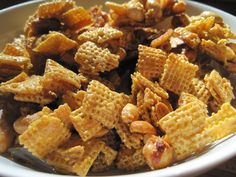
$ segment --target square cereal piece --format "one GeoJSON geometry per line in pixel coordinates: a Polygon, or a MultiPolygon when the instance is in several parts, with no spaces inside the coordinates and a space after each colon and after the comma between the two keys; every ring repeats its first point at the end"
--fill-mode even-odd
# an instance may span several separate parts
{"type": "Polygon", "coordinates": [[[74,8],[69,10],[62,15],[61,19],[68,27],[76,30],[92,24],[93,22],[92,16],[91,15],[88,10],[87,10],[82,7],[76,7],[74,8]]]}
{"type": "Polygon", "coordinates": [[[72,124],[70,118],[71,110],[69,106],[67,105],[69,104],[65,104],[61,105],[50,114],[50,116],[53,116],[58,118],[63,122],[66,127],[70,129],[72,126],[72,124]]]}
{"type": "Polygon", "coordinates": [[[2,53],[0,53],[0,64],[1,68],[8,68],[14,70],[27,70],[31,68],[32,66],[32,65],[31,61],[29,57],[21,56],[13,56],[2,53]]]}
{"type": "Polygon", "coordinates": [[[127,148],[132,149],[130,148],[138,149],[142,146],[142,142],[143,136],[139,134],[131,133],[129,129],[129,126],[128,125],[124,123],[120,120],[115,126],[115,128],[121,140],[127,148]]]}
{"type": "Polygon", "coordinates": [[[190,93],[197,97],[198,99],[207,104],[209,99],[211,96],[211,95],[208,89],[207,88],[205,83],[201,80],[197,78],[193,78],[190,86],[189,93],[190,93]]]}
{"type": "Polygon", "coordinates": [[[187,59],[185,60],[182,58],[187,58],[183,55],[177,55],[172,53],[172,54],[169,55],[165,65],[164,68],[164,72],[162,75],[160,82],[161,86],[168,90],[173,92],[176,94],[180,95],[182,91],[183,92],[187,92],[189,89],[191,82],[190,82],[194,77],[195,76],[198,69],[198,65],[194,65],[188,62],[187,59]]]}
{"type": "Polygon", "coordinates": [[[65,93],[68,90],[76,90],[80,88],[81,86],[81,80],[84,79],[79,76],[81,75],[78,75],[72,71],[66,68],[54,61],[50,59],[48,59],[46,63],[45,70],[42,82],[41,82],[43,86],[46,90],[52,91],[60,95],[61,94],[65,93]]]}
{"type": "Polygon", "coordinates": [[[94,162],[91,170],[93,172],[102,172],[109,169],[109,168],[113,163],[117,156],[117,151],[114,150],[108,146],[105,146],[102,150],[97,158],[94,162]]]}
{"type": "Polygon", "coordinates": [[[236,56],[235,52],[229,47],[224,43],[215,43],[214,41],[208,40],[204,40],[204,38],[201,42],[200,46],[200,50],[204,53],[220,62],[225,64],[229,61],[234,61],[236,56]]]}
{"type": "Polygon", "coordinates": [[[114,39],[118,39],[122,37],[123,36],[123,32],[118,30],[114,28],[109,26],[104,26],[106,27],[93,28],[86,31],[80,35],[78,37],[78,41],[81,43],[88,41],[95,42],[93,43],[101,44],[110,41],[114,39]]]}
{"type": "Polygon", "coordinates": [[[73,166],[76,162],[80,161],[84,153],[84,146],[80,145],[77,145],[67,148],[61,147],[49,154],[45,157],[47,163],[52,166],[55,167],[58,172],[67,173],[73,173],[73,166]]]}
{"type": "Polygon", "coordinates": [[[90,115],[85,111],[84,110],[83,106],[80,107],[80,108],[72,112],[70,116],[71,121],[74,127],[79,134],[83,141],[86,141],[96,136],[96,135],[103,127],[100,122],[95,119],[92,119],[90,115]]]}
{"type": "Polygon", "coordinates": [[[123,108],[128,102],[129,101],[128,96],[126,97],[123,95],[116,92],[112,91],[107,87],[98,81],[92,80],[94,81],[91,81],[87,89],[87,94],[84,99],[82,105],[84,113],[88,114],[91,118],[98,121],[99,122],[104,126],[110,129],[113,128],[120,118],[121,112],[123,108]]]}
{"type": "Polygon", "coordinates": [[[204,79],[207,87],[214,99],[211,108],[213,108],[213,111],[217,111],[223,103],[230,102],[235,98],[234,94],[233,93],[233,88],[230,82],[230,81],[225,78],[222,78],[218,72],[214,70],[208,75],[206,75],[204,79]]]}
{"type": "Polygon", "coordinates": [[[142,152],[142,148],[138,149],[127,149],[129,148],[122,146],[118,153],[118,154],[117,158],[116,163],[117,168],[121,170],[132,171],[140,169],[146,166],[147,164],[142,152]]]}
{"type": "Polygon", "coordinates": [[[21,82],[12,83],[2,84],[0,87],[0,92],[3,93],[13,93],[14,95],[14,99],[20,101],[29,102],[38,103],[42,105],[48,104],[55,100],[55,95],[52,91],[51,93],[45,91],[42,85],[41,84],[42,79],[43,81],[43,77],[42,76],[38,76],[34,75],[32,76],[27,78],[21,82]]]}
{"type": "Polygon", "coordinates": [[[80,65],[80,72],[91,75],[98,75],[100,71],[101,72],[109,71],[113,69],[118,67],[119,63],[119,59],[120,59],[119,55],[112,54],[107,48],[102,48],[98,46],[94,43],[89,41],[87,41],[80,46],[77,52],[75,57],[75,61],[80,65]]]}
{"type": "Polygon", "coordinates": [[[62,99],[63,103],[67,103],[72,110],[75,110],[79,108],[82,104],[84,98],[87,93],[86,91],[80,90],[77,92],[67,91],[62,97],[62,99]]]}
{"type": "Polygon", "coordinates": [[[77,43],[74,41],[65,36],[64,34],[57,32],[53,31],[55,32],[51,32],[45,36],[42,37],[42,41],[37,45],[36,46],[33,50],[34,51],[42,54],[49,55],[58,55],[69,50],[77,47],[77,43]]]}
{"type": "Polygon", "coordinates": [[[142,45],[139,45],[138,49],[139,55],[137,66],[137,70],[145,77],[150,80],[157,79],[160,77],[164,69],[164,66],[166,62],[167,58],[167,53],[162,50],[146,46],[142,45]]]}
{"type": "Polygon", "coordinates": [[[160,128],[165,132],[169,142],[174,149],[177,161],[182,160],[203,149],[205,145],[209,143],[208,139],[202,138],[200,137],[205,137],[205,133],[204,130],[206,126],[207,112],[207,108],[198,103],[198,101],[194,101],[182,106],[173,112],[168,114],[159,121],[160,128]]]}
{"type": "Polygon", "coordinates": [[[102,150],[104,149],[105,145],[105,143],[101,141],[93,139],[93,140],[88,141],[81,144],[84,146],[85,151],[82,157],[78,162],[74,164],[72,168],[73,168],[73,172],[77,174],[78,175],[82,176],[86,176],[89,170],[92,166],[94,162],[97,158],[102,150]]]}
{"type": "Polygon", "coordinates": [[[43,19],[48,18],[57,18],[63,13],[67,11],[75,6],[75,4],[73,0],[54,0],[50,2],[43,3],[38,7],[37,12],[38,17],[43,19]]]}
{"type": "Polygon", "coordinates": [[[221,107],[219,111],[217,113],[213,113],[211,117],[207,119],[207,125],[208,125],[207,129],[209,130],[214,141],[218,140],[227,136],[231,134],[236,132],[236,110],[229,104],[231,103],[224,103],[221,107]]]}
{"type": "Polygon", "coordinates": [[[60,145],[70,138],[70,132],[64,125],[61,121],[61,120],[55,117],[45,115],[41,118],[37,120],[30,124],[28,128],[23,134],[19,136],[19,140],[20,144],[24,146],[30,152],[37,157],[42,158],[53,151],[60,145]]]}
{"type": "Polygon", "coordinates": [[[155,83],[149,80],[143,76],[138,72],[136,72],[131,76],[132,80],[132,94],[135,98],[137,94],[140,90],[144,90],[143,91],[147,88],[148,88],[154,93],[158,96],[164,99],[168,99],[169,96],[167,92],[161,87],[160,87],[158,83],[156,81],[155,83]]]}

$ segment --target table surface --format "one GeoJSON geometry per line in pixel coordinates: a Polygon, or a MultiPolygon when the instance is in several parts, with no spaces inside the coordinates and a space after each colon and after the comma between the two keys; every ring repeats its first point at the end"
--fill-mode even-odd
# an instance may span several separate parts
{"type": "MultiPolygon", "coordinates": [[[[235,177],[236,175],[236,159],[233,159],[228,162],[205,174],[200,176],[201,177],[235,177]]],[[[234,15],[236,15],[236,10],[235,6],[236,4],[236,0],[235,1],[231,0],[233,1],[219,0],[213,0],[215,1],[209,0],[199,0],[197,1],[202,2],[218,8],[230,13],[234,15]]],[[[28,0],[0,0],[0,9],[2,9],[13,5],[19,3],[27,1],[30,1],[28,0]]]]}

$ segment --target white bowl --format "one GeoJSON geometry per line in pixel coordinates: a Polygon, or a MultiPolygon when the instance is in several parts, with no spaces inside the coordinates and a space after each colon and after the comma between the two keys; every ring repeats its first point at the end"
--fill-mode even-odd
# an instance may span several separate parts
{"type": "MultiPolygon", "coordinates": [[[[132,177],[173,177],[196,176],[206,172],[211,169],[228,160],[236,156],[236,136],[230,136],[222,141],[216,145],[208,149],[207,151],[196,157],[193,157],[183,162],[167,168],[159,170],[153,171],[143,172],[126,175],[119,175],[123,177],[127,176],[132,177]]],[[[11,41],[15,37],[22,32],[23,26],[25,22],[29,15],[33,14],[37,6],[42,1],[38,0],[31,2],[25,3],[5,9],[0,11],[0,19],[1,23],[0,34],[0,49],[3,48],[5,43],[11,41]]],[[[64,175],[58,175],[45,173],[32,170],[0,156],[0,176],[9,177],[31,177],[35,176],[46,177],[61,177],[64,175]]],[[[230,25],[234,32],[236,32],[236,17],[225,12],[209,6],[196,2],[188,1],[188,13],[192,15],[196,15],[205,10],[212,11],[217,13],[224,18],[225,22],[230,25]]],[[[96,4],[103,4],[105,0],[94,1],[96,0],[77,0],[78,4],[88,8],[96,4]]],[[[114,1],[121,2],[125,0],[116,0],[114,1]]],[[[112,175],[107,173],[106,176],[112,175]]],[[[117,171],[115,174],[118,175],[117,171]]]]}

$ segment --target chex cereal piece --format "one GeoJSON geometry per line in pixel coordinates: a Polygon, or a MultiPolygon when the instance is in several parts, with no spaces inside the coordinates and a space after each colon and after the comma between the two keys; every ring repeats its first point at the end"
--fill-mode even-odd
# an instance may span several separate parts
{"type": "Polygon", "coordinates": [[[193,94],[195,96],[200,100],[207,104],[209,99],[211,95],[208,89],[207,88],[205,83],[201,80],[197,78],[193,78],[190,86],[189,93],[193,94]]]}
{"type": "Polygon", "coordinates": [[[191,83],[190,81],[193,79],[198,69],[198,66],[190,63],[186,60],[182,59],[185,57],[182,55],[177,55],[172,53],[169,56],[164,67],[164,72],[162,75],[160,82],[161,86],[162,86],[166,89],[171,91],[177,94],[181,94],[181,92],[188,91],[191,83]]]}
{"type": "Polygon", "coordinates": [[[99,122],[104,126],[110,129],[113,128],[118,121],[120,117],[123,107],[127,104],[129,100],[124,97],[123,96],[123,95],[116,92],[110,90],[109,88],[97,81],[93,80],[94,81],[91,81],[87,89],[87,94],[84,99],[82,104],[83,110],[87,114],[93,119],[97,120],[99,122]]]}
{"type": "Polygon", "coordinates": [[[15,133],[16,131],[19,135],[24,133],[27,129],[30,124],[36,120],[43,117],[43,116],[48,115],[53,112],[52,110],[45,106],[44,106],[41,111],[39,111],[33,114],[25,116],[26,117],[17,118],[19,119],[15,120],[13,125],[14,127],[15,133]]]}
{"type": "Polygon", "coordinates": [[[221,25],[216,23],[209,31],[210,34],[209,34],[212,39],[212,40],[217,41],[221,40],[222,39],[236,39],[236,34],[234,34],[231,30],[229,26],[225,25],[226,26],[221,26],[221,25]]]}
{"type": "Polygon", "coordinates": [[[159,121],[159,124],[162,130],[165,132],[169,142],[174,149],[176,158],[178,160],[182,160],[196,152],[197,152],[203,149],[208,142],[208,140],[200,138],[206,136],[203,132],[205,128],[206,124],[207,114],[207,108],[198,103],[198,101],[194,101],[184,105],[173,112],[170,113],[164,117],[159,121]]]}
{"type": "Polygon", "coordinates": [[[77,43],[74,41],[70,39],[63,34],[58,32],[50,32],[49,34],[42,38],[44,39],[33,49],[34,51],[42,54],[51,55],[58,55],[64,52],[77,47],[77,43]]]}
{"type": "Polygon", "coordinates": [[[224,44],[218,43],[216,43],[210,40],[205,40],[203,39],[200,45],[200,48],[203,53],[205,53],[211,57],[223,63],[227,63],[229,61],[233,61],[235,59],[236,55],[232,49],[224,44]]]}
{"type": "Polygon", "coordinates": [[[118,30],[114,28],[109,26],[104,26],[106,27],[93,28],[85,32],[78,36],[78,41],[82,43],[83,42],[90,41],[99,44],[101,44],[114,39],[118,39],[122,37],[123,36],[123,32],[118,30]]]}
{"type": "Polygon", "coordinates": [[[183,92],[182,92],[179,98],[178,102],[178,106],[180,107],[189,103],[196,101],[198,101],[198,98],[195,96],[189,93],[183,92]]]}
{"type": "Polygon", "coordinates": [[[138,50],[139,53],[139,57],[137,67],[138,71],[145,77],[148,79],[152,80],[153,79],[158,79],[161,75],[164,69],[164,66],[166,62],[167,56],[166,52],[162,51],[164,50],[157,49],[150,47],[142,45],[139,45],[138,50]]]}
{"type": "Polygon", "coordinates": [[[132,149],[130,148],[139,149],[141,147],[142,143],[142,139],[143,139],[142,135],[133,133],[130,132],[128,125],[120,121],[115,125],[115,128],[117,132],[117,133],[121,139],[121,140],[127,148],[132,149]]]}
{"type": "Polygon", "coordinates": [[[21,56],[14,56],[8,55],[1,53],[0,54],[0,66],[4,68],[8,68],[13,70],[16,69],[26,70],[31,68],[32,66],[31,61],[29,57],[21,56]]]}
{"type": "Polygon", "coordinates": [[[198,34],[200,38],[207,38],[208,36],[208,31],[212,28],[215,23],[215,18],[214,16],[210,16],[210,17],[200,19],[191,23],[187,26],[186,25],[185,29],[194,33],[198,34]]]}
{"type": "Polygon", "coordinates": [[[79,29],[92,24],[93,22],[93,20],[91,14],[87,10],[82,7],[76,7],[74,8],[69,10],[63,14],[61,18],[64,23],[70,28],[77,29],[79,29]]]}
{"type": "Polygon", "coordinates": [[[72,112],[72,113],[70,116],[71,121],[74,127],[79,134],[83,141],[86,141],[90,139],[96,135],[103,127],[102,127],[101,123],[96,120],[91,118],[90,116],[87,112],[83,111],[84,109],[82,105],[80,108],[72,112]]]}
{"type": "Polygon", "coordinates": [[[135,73],[131,76],[132,80],[132,94],[133,96],[136,95],[139,90],[146,90],[144,89],[148,88],[158,96],[165,99],[168,99],[169,95],[168,94],[164,89],[160,87],[158,83],[154,83],[147,79],[138,72],[135,73]]]}
{"type": "Polygon", "coordinates": [[[56,170],[61,172],[68,173],[73,173],[73,165],[81,159],[84,153],[84,146],[79,145],[75,145],[75,146],[67,148],[59,148],[54,151],[46,156],[45,158],[48,164],[51,165],[56,168],[56,170]]]}
{"type": "Polygon", "coordinates": [[[236,110],[229,104],[231,103],[224,103],[221,107],[219,111],[217,113],[213,113],[213,115],[209,118],[207,120],[207,125],[208,125],[207,129],[209,130],[214,141],[225,137],[231,134],[236,132],[236,110]]]}
{"type": "Polygon", "coordinates": [[[0,87],[0,92],[5,93],[12,93],[15,95],[14,98],[15,100],[29,102],[38,103],[43,105],[47,104],[51,102],[55,99],[55,95],[56,94],[52,93],[45,92],[41,84],[41,82],[43,79],[43,77],[41,76],[36,76],[34,75],[30,77],[21,82],[5,84],[2,84],[0,87]]]}
{"type": "Polygon", "coordinates": [[[111,70],[119,66],[119,56],[111,53],[107,48],[102,48],[97,46],[95,43],[88,41],[81,45],[78,50],[75,57],[75,61],[80,65],[80,72],[87,74],[96,75],[100,72],[110,71],[111,70]]]}
{"type": "Polygon", "coordinates": [[[47,90],[52,91],[58,94],[62,94],[66,92],[68,90],[75,90],[80,88],[81,86],[81,82],[80,84],[81,79],[79,75],[78,75],[72,71],[66,68],[54,61],[50,59],[48,59],[46,63],[45,70],[42,82],[42,84],[45,88],[47,90]]]}
{"type": "Polygon", "coordinates": [[[67,105],[69,104],[64,104],[62,105],[61,105],[50,114],[50,116],[56,117],[60,119],[68,129],[69,128],[73,125],[72,124],[70,118],[71,110],[69,106],[67,105]]]}
{"type": "Polygon", "coordinates": [[[97,158],[100,152],[104,149],[105,143],[101,141],[97,140],[91,140],[89,141],[81,144],[84,146],[85,151],[82,157],[78,162],[73,165],[73,172],[74,172],[78,175],[82,176],[86,176],[89,170],[92,166],[94,162],[97,158]]]}
{"type": "Polygon", "coordinates": [[[174,31],[174,34],[184,41],[186,44],[192,48],[197,48],[199,45],[201,41],[197,34],[189,31],[182,27],[178,27],[180,28],[176,28],[174,31]]]}
{"type": "Polygon", "coordinates": [[[4,85],[14,83],[22,82],[26,80],[29,76],[24,72],[21,73],[15,77],[5,82],[1,83],[1,85],[4,85]]]}
{"type": "Polygon", "coordinates": [[[3,53],[7,55],[14,56],[20,56],[29,57],[29,56],[28,52],[27,52],[25,47],[18,45],[14,43],[10,43],[6,44],[6,45],[3,50],[3,53]]]}
{"type": "Polygon", "coordinates": [[[75,4],[73,0],[55,0],[53,1],[44,3],[40,5],[39,6],[37,12],[39,18],[56,18],[60,16],[63,13],[74,7],[75,4]]]}
{"type": "Polygon", "coordinates": [[[19,140],[20,144],[24,146],[26,148],[34,155],[40,158],[42,158],[48,154],[53,151],[60,145],[66,141],[70,137],[70,133],[69,131],[59,119],[51,116],[45,116],[35,121],[31,124],[30,124],[28,128],[23,134],[19,136],[19,140]]]}
{"type": "Polygon", "coordinates": [[[129,149],[125,147],[123,147],[119,150],[116,164],[117,168],[123,170],[130,171],[137,170],[141,168],[146,166],[146,161],[144,157],[142,152],[142,148],[138,149],[129,149]]]}
{"type": "Polygon", "coordinates": [[[118,150],[120,145],[120,141],[119,137],[115,131],[114,130],[110,130],[108,133],[103,136],[99,138],[100,140],[106,143],[106,145],[110,147],[115,150],[118,150]]]}
{"type": "Polygon", "coordinates": [[[214,70],[208,75],[206,75],[204,79],[206,83],[206,85],[209,90],[215,101],[214,104],[216,106],[218,105],[218,109],[217,107],[212,107],[213,109],[213,111],[217,111],[223,103],[230,102],[235,98],[233,91],[233,88],[230,82],[230,81],[225,78],[222,78],[218,72],[214,70]]]}
{"type": "Polygon", "coordinates": [[[114,150],[108,146],[105,146],[100,153],[96,160],[95,160],[91,169],[94,172],[101,172],[106,170],[111,166],[113,162],[116,158],[117,154],[117,151],[114,150]]]}
{"type": "Polygon", "coordinates": [[[84,98],[87,92],[82,90],[80,90],[76,93],[71,91],[67,91],[62,97],[63,102],[68,104],[71,109],[74,110],[78,109],[82,104],[84,98]]]}

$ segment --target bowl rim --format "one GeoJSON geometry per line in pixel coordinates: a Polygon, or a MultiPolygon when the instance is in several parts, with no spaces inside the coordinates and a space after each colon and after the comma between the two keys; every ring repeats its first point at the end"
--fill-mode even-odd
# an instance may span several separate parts
{"type": "MultiPolygon", "coordinates": [[[[115,176],[129,177],[158,176],[166,177],[169,176],[192,176],[196,174],[201,174],[213,168],[230,159],[236,155],[236,136],[230,136],[225,138],[222,142],[223,142],[207,152],[197,157],[185,162],[163,169],[152,171],[143,172],[123,175],[113,175],[110,177],[115,176]],[[217,152],[213,152],[218,149],[220,153],[221,152],[228,152],[226,153],[222,153],[216,157],[217,152]],[[170,174],[168,174],[167,170],[171,170],[174,171],[170,174]],[[206,163],[198,163],[204,161],[206,163]],[[210,161],[209,159],[214,159],[210,161]],[[184,172],[181,171],[184,170],[184,172]]],[[[23,177],[21,176],[28,177],[36,176],[47,177],[65,177],[65,175],[51,174],[43,172],[35,171],[31,169],[18,164],[15,166],[10,166],[6,164],[0,162],[0,175],[12,177],[23,177]]],[[[190,6],[197,7],[201,9],[207,9],[209,10],[225,16],[236,21],[236,17],[229,13],[214,7],[195,1],[187,0],[187,2],[190,6]]],[[[0,10],[0,15],[10,12],[12,10],[17,9],[22,7],[41,3],[46,0],[35,0],[31,1],[22,3],[0,10]]],[[[68,177],[76,177],[74,176],[70,176],[66,175],[68,177]]],[[[11,163],[16,164],[15,161],[11,163]]],[[[236,30],[236,27],[235,29],[232,30],[236,30]]]]}

